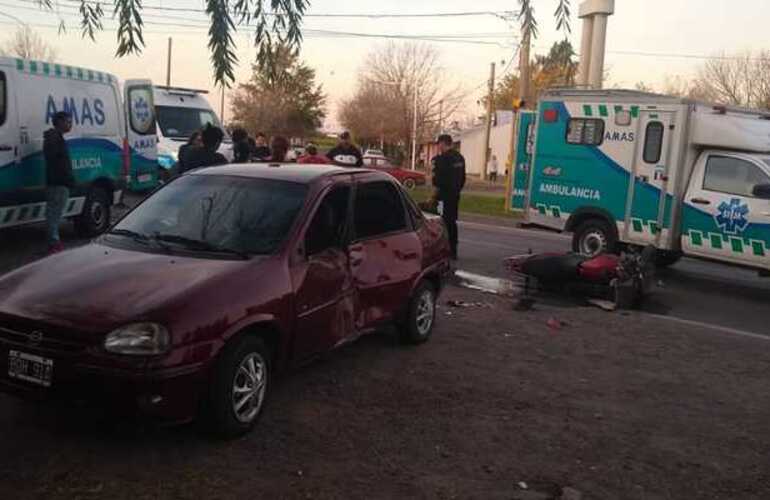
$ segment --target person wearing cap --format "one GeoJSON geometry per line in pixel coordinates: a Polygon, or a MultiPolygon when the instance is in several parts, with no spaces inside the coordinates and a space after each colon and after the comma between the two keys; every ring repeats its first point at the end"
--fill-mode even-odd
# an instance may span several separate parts
{"type": "Polygon", "coordinates": [[[350,133],[346,131],[339,135],[339,141],[337,145],[326,154],[327,158],[335,165],[350,167],[361,167],[363,164],[363,156],[360,150],[350,141],[350,133]]]}
{"type": "Polygon", "coordinates": [[[466,169],[464,157],[453,148],[453,138],[447,134],[443,134],[438,137],[437,144],[441,153],[432,159],[433,170],[432,181],[435,188],[433,199],[438,204],[438,210],[446,225],[453,259],[457,260],[458,250],[458,228],[457,223],[461,191],[464,187],[466,180],[466,169]]]}
{"type": "Polygon", "coordinates": [[[303,164],[329,164],[330,162],[328,158],[322,155],[318,154],[317,147],[312,144],[308,144],[305,149],[305,154],[299,157],[296,163],[303,164]]]}

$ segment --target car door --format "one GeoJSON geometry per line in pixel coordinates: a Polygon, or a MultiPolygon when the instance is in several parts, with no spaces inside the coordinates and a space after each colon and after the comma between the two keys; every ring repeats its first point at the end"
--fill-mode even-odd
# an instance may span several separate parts
{"type": "Polygon", "coordinates": [[[624,235],[624,241],[642,244],[654,244],[659,240],[662,229],[666,229],[665,210],[665,197],[660,196],[667,191],[668,172],[670,166],[675,115],[672,111],[645,110],[640,112],[639,130],[642,135],[642,141],[635,154],[632,181],[629,185],[624,235]]]}
{"type": "Polygon", "coordinates": [[[391,319],[407,304],[413,283],[421,271],[422,253],[422,244],[407,213],[405,205],[398,188],[393,182],[379,177],[369,180],[360,180],[355,187],[353,218],[353,241],[349,248],[351,269],[358,295],[359,307],[356,317],[356,328],[367,328],[391,319]]]}
{"type": "Polygon", "coordinates": [[[296,251],[302,254],[292,267],[292,275],[295,286],[296,321],[295,352],[296,358],[301,361],[331,349],[354,336],[355,290],[346,249],[352,188],[350,184],[340,184],[332,187],[325,192],[316,205],[314,212],[304,231],[302,243],[296,251]]]}
{"type": "Polygon", "coordinates": [[[770,268],[770,200],[754,196],[754,190],[757,185],[770,184],[770,167],[754,157],[735,153],[715,152],[706,155],[701,159],[691,180],[691,184],[684,201],[685,205],[682,232],[683,249],[687,253],[739,264],[770,268]]]}
{"type": "Polygon", "coordinates": [[[10,82],[11,73],[0,67],[0,169],[9,168],[16,164],[18,157],[18,144],[19,132],[15,107],[12,104],[12,98],[10,82]]]}

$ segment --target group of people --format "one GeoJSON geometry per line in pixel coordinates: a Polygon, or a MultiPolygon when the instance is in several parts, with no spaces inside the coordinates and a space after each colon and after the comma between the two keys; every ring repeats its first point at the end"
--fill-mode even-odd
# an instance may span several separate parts
{"type": "MultiPolygon", "coordinates": [[[[59,112],[54,115],[52,128],[45,132],[43,149],[46,164],[47,192],[46,216],[49,252],[54,253],[63,250],[59,234],[59,228],[70,192],[76,185],[69,151],[64,135],[72,129],[72,118],[69,113],[59,112]]],[[[455,148],[451,136],[442,134],[437,140],[441,153],[432,159],[434,193],[432,198],[446,225],[453,259],[457,257],[458,235],[457,221],[461,192],[466,182],[465,159],[455,148]]],[[[227,160],[218,150],[224,138],[223,130],[208,124],[204,129],[192,135],[187,143],[180,148],[178,156],[178,173],[202,167],[228,164],[227,160]]],[[[235,162],[284,162],[290,146],[288,140],[280,136],[273,137],[269,148],[264,134],[258,132],[252,142],[245,130],[237,130],[233,132],[235,162]]],[[[304,155],[296,161],[306,164],[332,164],[353,167],[363,166],[363,157],[360,150],[351,142],[349,133],[345,132],[340,135],[338,144],[325,155],[321,155],[313,144],[307,145],[304,155]]]]}
{"type": "MultiPolygon", "coordinates": [[[[181,146],[178,155],[177,173],[180,174],[190,170],[203,167],[223,165],[229,162],[218,150],[224,138],[224,132],[218,127],[208,124],[203,130],[194,132],[186,144],[181,146]]],[[[233,163],[267,162],[272,163],[279,163],[288,161],[290,142],[283,136],[274,136],[268,147],[266,134],[259,132],[252,138],[245,129],[239,128],[232,131],[233,149],[233,163]]],[[[320,154],[316,145],[308,144],[304,149],[304,154],[295,159],[298,164],[330,164],[342,166],[359,167],[363,165],[363,156],[359,148],[354,145],[348,132],[343,132],[339,138],[339,143],[325,155],[320,154]]]]}

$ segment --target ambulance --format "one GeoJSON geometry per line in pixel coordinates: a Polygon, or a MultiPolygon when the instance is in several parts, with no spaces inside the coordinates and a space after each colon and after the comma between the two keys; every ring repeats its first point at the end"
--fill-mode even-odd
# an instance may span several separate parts
{"type": "Polygon", "coordinates": [[[651,245],[658,247],[658,263],[662,266],[674,264],[682,255],[757,269],[763,276],[770,272],[770,113],[703,103],[687,99],[626,90],[549,90],[540,97],[535,115],[524,124],[525,114],[519,120],[517,167],[514,171],[512,205],[523,210],[528,223],[572,233],[572,250],[589,255],[651,245]],[[523,197],[521,179],[526,179],[523,197]]]}
{"type": "Polygon", "coordinates": [[[87,237],[98,234],[109,228],[111,207],[120,202],[125,187],[151,181],[152,173],[157,171],[155,118],[152,97],[152,86],[150,80],[127,80],[122,89],[114,76],[103,72],[60,64],[4,57],[0,57],[0,229],[18,225],[44,221],[46,200],[46,168],[43,153],[43,133],[51,127],[54,114],[62,110],[70,113],[73,121],[72,131],[64,136],[69,148],[76,185],[65,208],[65,217],[73,218],[78,233],[87,237]]]}
{"type": "MultiPolygon", "coordinates": [[[[188,141],[193,132],[200,130],[209,124],[222,128],[220,121],[205,96],[208,92],[204,90],[177,87],[153,86],[153,97],[158,124],[158,161],[160,168],[168,171],[172,169],[177,162],[179,148],[188,141]]],[[[218,151],[230,161],[233,159],[233,148],[231,139],[226,135],[224,140],[218,151]]]]}

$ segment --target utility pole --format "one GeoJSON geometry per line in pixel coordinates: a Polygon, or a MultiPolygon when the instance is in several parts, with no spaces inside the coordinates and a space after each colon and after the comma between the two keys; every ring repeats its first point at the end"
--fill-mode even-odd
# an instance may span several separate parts
{"type": "Polygon", "coordinates": [[[224,112],[225,94],[225,88],[224,83],[221,87],[221,93],[220,114],[220,119],[223,126],[224,126],[225,120],[224,112]]]}
{"type": "Polygon", "coordinates": [[[171,83],[171,68],[172,46],[172,39],[170,36],[168,40],[167,65],[166,86],[169,87],[171,83]]]}
{"type": "Polygon", "coordinates": [[[487,180],[487,164],[489,160],[489,150],[492,120],[494,109],[494,96],[495,74],[495,62],[491,63],[487,109],[486,125],[483,144],[484,149],[482,157],[483,161],[482,170],[482,179],[487,180]]]}
{"type": "Polygon", "coordinates": [[[521,101],[527,104],[530,91],[530,55],[531,33],[527,30],[522,37],[522,42],[520,46],[520,66],[519,68],[520,78],[519,97],[521,101]]]}
{"type": "Polygon", "coordinates": [[[414,113],[413,120],[412,143],[412,148],[411,169],[414,170],[416,169],[417,140],[417,124],[418,102],[418,87],[415,81],[414,92],[414,113]]]}

